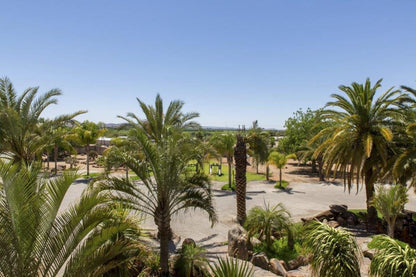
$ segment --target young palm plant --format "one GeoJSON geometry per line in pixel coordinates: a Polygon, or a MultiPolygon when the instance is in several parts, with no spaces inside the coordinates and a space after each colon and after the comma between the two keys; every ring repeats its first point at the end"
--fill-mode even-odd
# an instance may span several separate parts
{"type": "MultiPolygon", "coordinates": [[[[211,188],[206,175],[195,173],[189,173],[188,164],[193,159],[197,141],[191,139],[181,131],[188,125],[186,119],[194,117],[183,116],[180,110],[181,106],[177,101],[171,102],[165,114],[163,110],[163,106],[159,95],[156,100],[156,107],[150,107],[140,102],[146,119],[142,120],[130,113],[130,117],[138,119],[127,138],[137,145],[137,150],[143,154],[143,159],[138,159],[127,152],[120,153],[120,158],[140,179],[144,186],[133,183],[126,179],[112,178],[107,182],[99,183],[103,190],[118,191],[114,196],[117,200],[126,204],[130,207],[154,218],[160,237],[160,261],[163,275],[168,275],[168,259],[169,255],[168,244],[171,237],[171,218],[181,211],[198,208],[207,212],[212,223],[216,222],[217,218],[213,205],[211,188]],[[172,116],[179,117],[173,120],[172,116]]],[[[133,121],[128,121],[133,125],[133,121]]]]}
{"type": "Polygon", "coordinates": [[[214,277],[250,277],[254,276],[253,267],[247,262],[232,258],[228,258],[224,259],[218,258],[218,262],[213,264],[209,264],[211,271],[211,276],[214,277]]]}
{"type": "Polygon", "coordinates": [[[405,186],[399,184],[391,187],[392,188],[387,188],[381,185],[377,187],[376,193],[373,198],[371,202],[374,207],[382,214],[387,223],[388,231],[388,235],[394,239],[394,235],[396,220],[399,215],[404,209],[404,207],[408,200],[407,190],[405,186]]]}
{"type": "Polygon", "coordinates": [[[234,147],[236,142],[236,138],[234,134],[227,132],[229,133],[224,133],[216,135],[213,136],[210,141],[213,147],[217,152],[221,160],[222,156],[226,156],[226,158],[228,166],[228,183],[230,190],[232,186],[232,173],[233,159],[234,147]]]}
{"type": "Polygon", "coordinates": [[[249,232],[250,236],[258,232],[260,240],[264,235],[267,248],[270,249],[272,245],[272,239],[271,241],[272,233],[275,231],[279,232],[283,231],[287,231],[288,235],[288,246],[293,249],[293,240],[291,224],[290,219],[290,214],[281,203],[280,203],[272,207],[271,208],[269,203],[263,208],[258,206],[253,208],[249,211],[247,219],[245,223],[245,227],[249,232]]]}
{"type": "Polygon", "coordinates": [[[269,164],[272,164],[276,166],[279,170],[279,186],[282,187],[282,170],[283,168],[286,164],[288,159],[292,158],[296,158],[296,155],[293,154],[287,155],[274,151],[275,152],[271,152],[268,159],[269,164]]]}
{"type": "Polygon", "coordinates": [[[187,244],[181,249],[180,256],[175,265],[177,272],[178,276],[190,277],[205,276],[204,274],[207,270],[207,265],[206,250],[193,244],[187,244]]]}
{"type": "Polygon", "coordinates": [[[313,276],[328,277],[347,277],[360,276],[360,262],[362,258],[361,251],[357,243],[352,234],[339,228],[337,229],[330,227],[329,225],[314,221],[308,227],[304,243],[308,250],[312,255],[311,265],[313,276]]]}
{"type": "Polygon", "coordinates": [[[376,250],[374,257],[371,262],[370,269],[370,276],[381,277],[399,277],[416,276],[416,250],[410,247],[406,244],[384,235],[376,235],[368,246],[376,250]]]}
{"type": "Polygon", "coordinates": [[[0,276],[98,276],[117,267],[125,266],[140,253],[142,243],[140,243],[141,232],[136,217],[112,202],[108,196],[93,188],[87,188],[77,202],[68,209],[62,210],[63,198],[76,177],[73,173],[47,180],[41,179],[37,168],[14,165],[0,161],[0,276]]]}

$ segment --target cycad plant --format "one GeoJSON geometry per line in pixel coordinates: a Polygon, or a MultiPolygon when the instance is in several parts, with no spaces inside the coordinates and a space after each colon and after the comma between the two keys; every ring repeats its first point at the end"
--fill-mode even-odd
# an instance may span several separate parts
{"type": "Polygon", "coordinates": [[[394,235],[396,220],[399,215],[404,209],[404,207],[408,200],[407,190],[405,186],[398,184],[388,188],[385,186],[381,185],[377,188],[376,192],[371,202],[374,206],[383,216],[387,223],[388,231],[388,235],[394,239],[394,235]]]}
{"type": "Polygon", "coordinates": [[[271,208],[269,202],[265,207],[261,207],[257,206],[249,210],[247,219],[245,223],[245,227],[249,232],[250,235],[257,233],[260,239],[264,236],[267,248],[271,250],[272,243],[273,243],[271,239],[273,232],[279,232],[286,231],[288,234],[288,246],[293,249],[293,240],[291,224],[290,218],[290,214],[281,203],[280,203],[272,207],[271,208]]]}
{"type": "Polygon", "coordinates": [[[232,258],[225,258],[227,259],[218,258],[217,263],[209,264],[211,271],[211,276],[214,277],[250,277],[254,276],[253,268],[250,263],[236,259],[232,258]]]}
{"type": "Polygon", "coordinates": [[[370,276],[383,277],[409,277],[416,276],[416,250],[403,243],[385,235],[376,235],[368,246],[376,250],[374,257],[371,262],[370,269],[370,276]]]}
{"type": "Polygon", "coordinates": [[[360,276],[360,262],[362,258],[361,251],[356,241],[351,233],[339,228],[336,229],[326,224],[316,221],[312,221],[308,227],[304,243],[309,253],[312,254],[311,266],[313,276],[326,277],[349,277],[360,276]]]}
{"type": "Polygon", "coordinates": [[[87,188],[75,204],[66,209],[62,209],[63,200],[76,175],[67,173],[60,177],[46,180],[39,177],[39,172],[38,168],[14,165],[0,161],[0,276],[98,276],[115,268],[125,266],[140,253],[141,244],[139,240],[141,233],[136,217],[129,212],[111,202],[109,197],[94,188],[87,188]]]}

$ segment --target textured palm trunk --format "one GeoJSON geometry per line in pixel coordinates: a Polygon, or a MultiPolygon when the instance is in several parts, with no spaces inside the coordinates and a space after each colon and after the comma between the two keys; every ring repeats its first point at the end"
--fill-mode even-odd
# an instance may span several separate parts
{"type": "Polygon", "coordinates": [[[269,165],[266,165],[266,180],[269,181],[269,165]]]}
{"type": "Polygon", "coordinates": [[[282,168],[279,168],[279,186],[282,187],[282,168]]]}
{"type": "Polygon", "coordinates": [[[89,176],[89,160],[90,146],[88,143],[86,146],[87,158],[86,162],[87,168],[87,176],[89,176]]]}
{"type": "Polygon", "coordinates": [[[58,154],[58,147],[55,143],[54,148],[54,156],[55,170],[55,174],[57,174],[57,170],[58,154]]]}
{"type": "Polygon", "coordinates": [[[395,228],[395,221],[388,221],[387,224],[388,222],[387,230],[388,236],[391,236],[389,237],[394,238],[395,228]]]}
{"type": "Polygon", "coordinates": [[[317,160],[318,164],[319,178],[320,181],[325,181],[325,178],[323,168],[323,160],[322,158],[318,158],[317,160]]]}
{"type": "Polygon", "coordinates": [[[247,164],[246,149],[246,145],[242,136],[238,134],[237,137],[237,141],[236,145],[234,149],[234,156],[236,168],[235,178],[236,180],[236,188],[237,210],[237,221],[242,225],[246,218],[246,168],[247,164]]]}
{"type": "Polygon", "coordinates": [[[162,208],[161,212],[157,214],[155,220],[158,227],[158,229],[160,240],[160,264],[162,276],[169,276],[169,240],[170,240],[172,236],[172,232],[170,226],[170,217],[167,210],[166,211],[162,208]]]}
{"type": "Polygon", "coordinates": [[[371,168],[365,175],[366,198],[367,212],[367,217],[368,225],[371,227],[375,227],[377,223],[377,212],[374,206],[371,205],[371,201],[373,197],[374,193],[374,180],[373,171],[371,168]]]}
{"type": "Polygon", "coordinates": [[[228,181],[229,187],[231,190],[232,186],[232,158],[231,156],[227,156],[228,170],[228,181]]]}

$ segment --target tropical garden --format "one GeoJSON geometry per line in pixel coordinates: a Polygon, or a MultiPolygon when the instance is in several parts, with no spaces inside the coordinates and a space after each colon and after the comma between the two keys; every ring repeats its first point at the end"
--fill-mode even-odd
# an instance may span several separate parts
{"type": "Polygon", "coordinates": [[[77,122],[77,117],[87,111],[78,111],[48,119],[41,117],[48,107],[57,104],[61,91],[57,88],[41,94],[38,88],[29,88],[18,94],[9,78],[1,78],[0,86],[0,276],[254,276],[252,264],[236,259],[242,253],[233,253],[226,258],[208,259],[206,249],[192,241],[183,245],[173,262],[169,245],[175,233],[171,220],[180,213],[201,210],[213,226],[220,220],[216,209],[212,181],[221,181],[226,192],[235,196],[235,221],[245,233],[244,245],[251,249],[251,255],[262,252],[271,260],[265,267],[272,267],[272,259],[284,261],[275,266],[279,268],[302,256],[309,265],[313,276],[360,276],[363,253],[350,230],[313,219],[305,224],[291,221],[291,214],[282,204],[257,206],[247,210],[247,182],[258,179],[283,191],[289,184],[282,179],[282,171],[289,160],[307,164],[321,181],[334,178],[342,181],[347,193],[364,188],[366,196],[365,210],[361,211],[365,229],[372,235],[381,224],[384,234],[374,235],[368,246],[373,252],[369,274],[373,276],[416,276],[416,251],[410,241],[401,241],[396,229],[397,222],[402,218],[413,187],[416,183],[416,90],[403,86],[398,89],[392,88],[380,93],[382,80],[372,84],[368,78],[363,84],[353,83],[349,86],[340,86],[338,93],[331,95],[332,100],[319,110],[299,110],[286,121],[286,130],[283,138],[260,127],[257,120],[247,129],[205,132],[197,122],[198,112],[183,112],[184,101],[176,100],[166,105],[158,94],[153,104],[147,104],[137,97],[139,115],[132,112],[118,116],[124,123],[121,130],[111,132],[95,122],[77,122]],[[63,204],[69,189],[83,174],[88,185],[78,200],[68,206],[63,204]],[[148,244],[149,231],[141,227],[144,218],[151,218],[157,229],[157,250],[148,244]],[[100,154],[94,149],[98,138],[112,132],[114,137],[109,146],[100,154]],[[77,171],[76,156],[81,149],[86,154],[85,169],[77,171]],[[91,161],[102,166],[102,174],[95,176],[90,172],[91,161]],[[59,168],[58,160],[69,162],[70,168],[59,168]],[[279,176],[271,176],[271,168],[276,169],[279,176]],[[249,166],[255,168],[253,172],[246,171],[249,166]]]}

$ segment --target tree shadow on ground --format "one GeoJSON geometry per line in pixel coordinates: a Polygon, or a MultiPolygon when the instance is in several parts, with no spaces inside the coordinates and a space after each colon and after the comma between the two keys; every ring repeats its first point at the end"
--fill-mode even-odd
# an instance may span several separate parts
{"type": "Polygon", "coordinates": [[[294,188],[288,187],[284,189],[279,189],[275,191],[272,192],[275,193],[279,193],[294,194],[294,193],[305,194],[305,192],[301,191],[296,191],[292,189],[294,188]]]}

